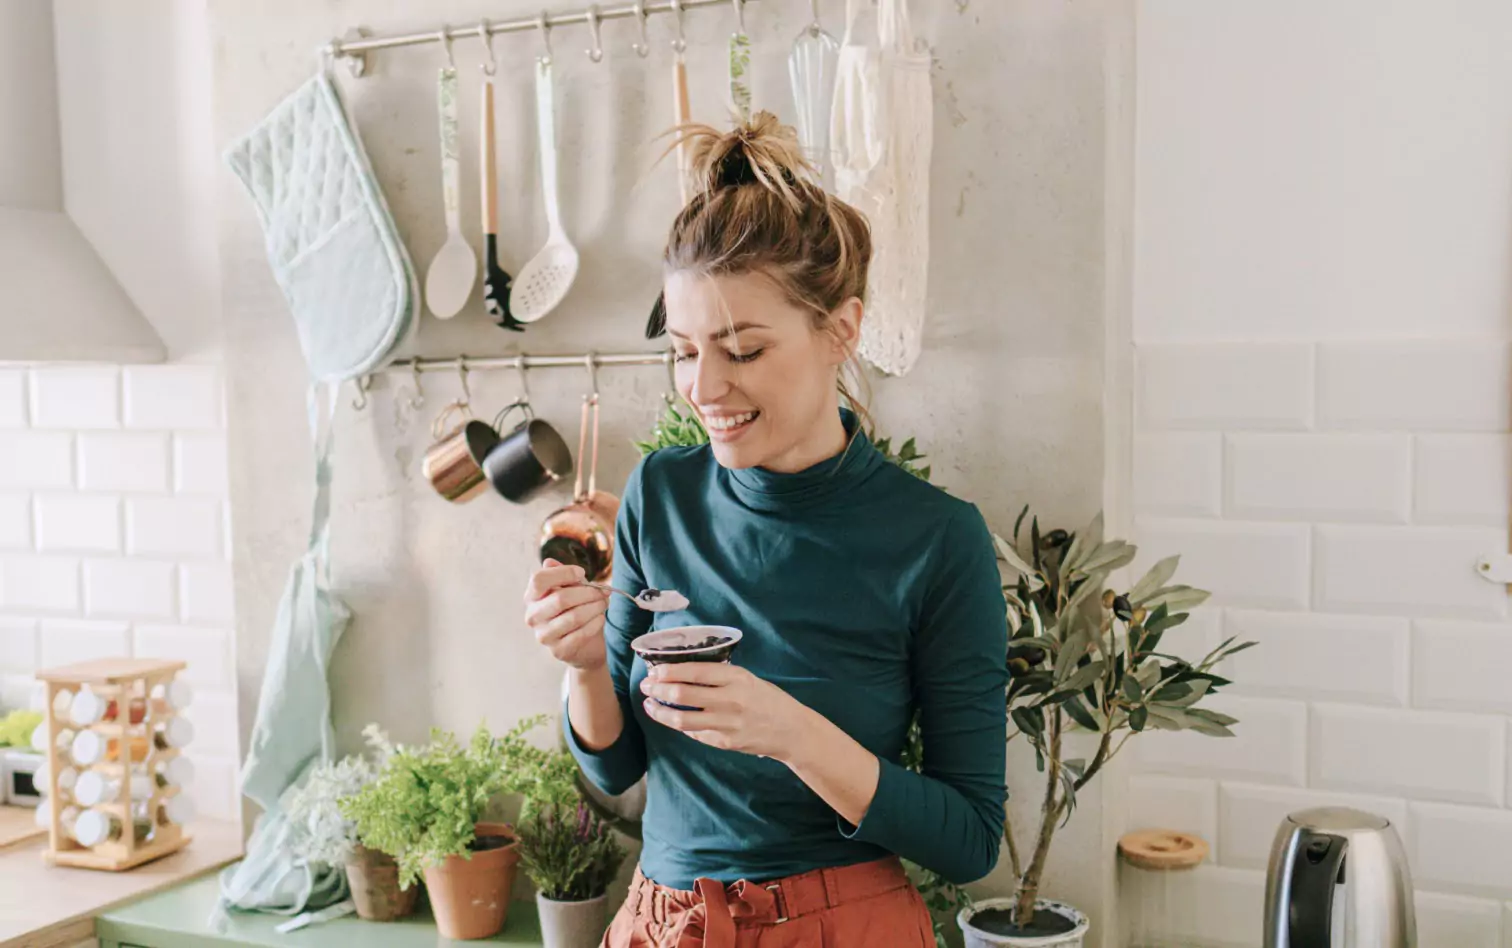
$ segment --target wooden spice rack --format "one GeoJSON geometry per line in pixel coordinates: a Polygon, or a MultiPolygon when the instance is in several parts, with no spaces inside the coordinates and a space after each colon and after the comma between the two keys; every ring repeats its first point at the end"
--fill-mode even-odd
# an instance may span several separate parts
{"type": "Polygon", "coordinates": [[[113,871],[126,870],[181,850],[192,838],[177,824],[156,820],[160,804],[181,791],[177,786],[161,786],[154,778],[146,812],[156,825],[149,840],[137,842],[132,809],[143,801],[131,798],[131,769],[142,765],[150,776],[158,763],[180,754],[179,748],[158,748],[150,735],[154,726],[179,713],[165,702],[153,702],[152,693],[160,685],[166,687],[186,666],[185,662],[149,659],[112,659],[87,662],[38,672],[36,678],[46,684],[46,704],[49,822],[45,861],[59,865],[113,871]],[[88,847],[81,845],[63,825],[64,797],[57,782],[62,768],[71,766],[82,773],[86,768],[120,780],[122,799],[96,804],[89,808],[114,815],[122,829],[119,838],[88,847]],[[80,727],[58,718],[54,707],[59,692],[77,692],[85,685],[105,700],[117,700],[116,718],[80,727]],[[58,747],[59,735],[66,730],[79,731],[96,730],[107,741],[115,740],[115,759],[106,758],[86,767],[80,766],[58,747]],[[137,698],[148,704],[143,722],[131,724],[130,702],[137,698]],[[132,747],[145,741],[145,753],[139,760],[132,747]]]}

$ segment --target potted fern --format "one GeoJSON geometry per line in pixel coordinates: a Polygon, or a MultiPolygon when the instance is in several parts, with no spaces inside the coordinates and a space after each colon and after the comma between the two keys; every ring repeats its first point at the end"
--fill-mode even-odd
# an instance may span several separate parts
{"type": "Polygon", "coordinates": [[[519,859],[518,836],[510,825],[485,821],[485,815],[493,798],[511,790],[511,774],[516,767],[527,768],[534,750],[522,736],[543,719],[533,717],[497,739],[481,726],[464,748],[453,734],[433,728],[430,743],[417,748],[397,747],[379,776],[354,795],[341,801],[342,814],[354,821],[361,843],[396,858],[402,887],[411,887],[423,874],[440,934],[448,939],[484,939],[498,932],[506,923],[511,891],[519,859]]]}
{"type": "Polygon", "coordinates": [[[1208,598],[1208,592],[1172,582],[1180,558],[1173,555],[1156,563],[1129,590],[1119,593],[1107,585],[1110,574],[1135,560],[1136,547],[1120,539],[1104,540],[1101,514],[1078,534],[1056,529],[1042,534],[1036,517],[1022,535],[1027,506],[1015,523],[1011,542],[995,536],[1000,558],[1017,578],[1003,586],[1010,624],[1008,709],[1016,730],[1009,740],[1023,737],[1034,750],[1044,781],[1044,795],[1028,849],[1022,846],[1011,819],[1005,824],[1004,839],[1018,888],[1014,896],[970,904],[957,915],[968,946],[1081,946],[1088,924],[1085,915],[1070,906],[1040,898],[1040,886],[1055,832],[1072,816],[1077,794],[1118,754],[1133,735],[1152,729],[1193,732],[1214,737],[1230,737],[1234,718],[1200,706],[1229,681],[1212,671],[1222,660],[1255,643],[1227,640],[1193,663],[1161,649],[1162,638],[1208,598]],[[1078,729],[1088,734],[1095,749],[1089,758],[1068,758],[1067,735],[1078,729]]]}

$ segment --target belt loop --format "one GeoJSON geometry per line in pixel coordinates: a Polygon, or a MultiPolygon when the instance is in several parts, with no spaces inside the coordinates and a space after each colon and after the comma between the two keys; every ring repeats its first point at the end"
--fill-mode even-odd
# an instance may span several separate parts
{"type": "Polygon", "coordinates": [[[842,899],[839,889],[838,873],[832,868],[826,867],[821,871],[828,908],[833,908],[841,904],[842,899]]]}

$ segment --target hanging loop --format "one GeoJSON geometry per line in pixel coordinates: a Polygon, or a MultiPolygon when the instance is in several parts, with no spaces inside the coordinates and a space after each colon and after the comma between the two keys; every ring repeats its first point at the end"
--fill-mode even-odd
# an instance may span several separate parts
{"type": "Polygon", "coordinates": [[[446,69],[455,71],[456,66],[453,51],[453,47],[452,38],[448,28],[444,23],[442,28],[439,32],[439,37],[444,49],[446,60],[446,69]]]}
{"type": "Polygon", "coordinates": [[[746,35],[746,27],[744,13],[744,8],[745,0],[732,0],[735,10],[737,21],[737,34],[742,35],[746,35]]]}
{"type": "Polygon", "coordinates": [[[489,21],[481,18],[477,28],[477,36],[483,41],[487,58],[481,67],[484,74],[490,76],[496,75],[497,69],[497,62],[494,54],[493,37],[489,21]]]}
{"type": "Polygon", "coordinates": [[[364,375],[358,377],[354,380],[357,390],[357,394],[352,403],[355,410],[361,411],[365,409],[368,403],[367,393],[372,383],[372,375],[364,375]]]}
{"type": "Polygon", "coordinates": [[[411,358],[411,366],[413,382],[413,393],[409,399],[409,407],[413,410],[417,410],[424,406],[424,396],[422,384],[420,363],[419,356],[411,358]]]}
{"type": "Polygon", "coordinates": [[[650,52],[649,39],[647,29],[647,23],[648,15],[645,8],[645,0],[636,0],[634,7],[634,14],[637,18],[640,40],[631,46],[639,57],[644,58],[648,57],[650,52]]]}
{"type": "Polygon", "coordinates": [[[819,0],[811,0],[812,21],[811,30],[817,32],[822,30],[820,11],[819,4],[819,0]]]}
{"type": "Polygon", "coordinates": [[[552,61],[553,55],[551,36],[551,25],[547,14],[543,12],[537,19],[537,25],[542,35],[544,51],[542,62],[549,65],[552,61]]]}
{"type": "Polygon", "coordinates": [[[461,384],[462,396],[460,403],[464,408],[470,406],[471,394],[469,384],[468,374],[469,370],[465,356],[459,356],[457,360],[457,366],[461,384]]]}
{"type": "Polygon", "coordinates": [[[519,374],[520,388],[519,402],[528,408],[530,404],[530,399],[527,374],[527,357],[522,353],[516,358],[516,366],[519,374]]]}
{"type": "Polygon", "coordinates": [[[595,4],[590,6],[587,12],[587,20],[592,37],[593,45],[587,52],[591,62],[600,63],[604,57],[604,51],[602,45],[599,6],[595,4]]]}
{"type": "Polygon", "coordinates": [[[685,52],[687,47],[685,32],[684,12],[682,0],[670,0],[671,9],[675,16],[676,30],[676,36],[672,44],[675,51],[680,54],[685,52]]]}
{"type": "Polygon", "coordinates": [[[597,370],[598,372],[598,358],[596,353],[590,352],[585,356],[585,360],[590,376],[591,388],[590,403],[595,405],[599,403],[600,394],[597,370]]]}

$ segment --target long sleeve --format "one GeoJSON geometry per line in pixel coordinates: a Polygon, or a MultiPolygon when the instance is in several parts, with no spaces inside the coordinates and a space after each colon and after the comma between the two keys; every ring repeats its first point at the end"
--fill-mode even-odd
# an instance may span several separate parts
{"type": "MultiPolygon", "coordinates": [[[[572,727],[565,702],[563,709],[563,727],[567,743],[585,775],[606,794],[619,795],[634,785],[647,771],[647,757],[644,736],[635,716],[629,693],[631,668],[634,656],[630,642],[649,629],[651,615],[621,596],[613,595],[610,599],[604,630],[608,667],[615,692],[621,705],[624,727],[618,739],[608,747],[598,751],[585,749],[572,727]]],[[[634,596],[646,587],[639,559],[639,541],[643,499],[642,480],[647,457],[633,470],[627,482],[617,519],[612,585],[634,596]]]]}
{"type": "Polygon", "coordinates": [[[859,827],[840,821],[841,830],[847,837],[879,845],[961,884],[986,876],[997,863],[1004,821],[1007,719],[1005,694],[1007,634],[1006,612],[991,534],[975,506],[960,507],[936,542],[935,559],[913,648],[914,685],[924,747],[923,774],[912,773],[893,761],[882,759],[879,783],[872,803],[859,827]]]}

